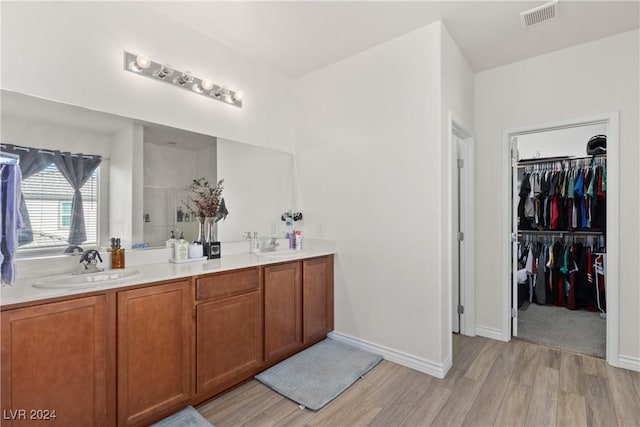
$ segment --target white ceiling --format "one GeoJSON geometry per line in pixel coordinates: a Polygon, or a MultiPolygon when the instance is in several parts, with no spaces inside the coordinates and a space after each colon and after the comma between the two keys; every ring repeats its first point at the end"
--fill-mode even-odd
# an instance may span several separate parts
{"type": "Polygon", "coordinates": [[[217,2],[150,2],[146,5],[250,57],[265,61],[293,77],[301,76],[438,20],[442,20],[475,71],[480,71],[638,28],[640,24],[640,1],[577,1],[561,0],[558,6],[559,14],[556,20],[525,29],[521,28],[519,12],[546,3],[542,1],[313,1],[281,2],[263,1],[251,2],[239,1],[217,2]]]}

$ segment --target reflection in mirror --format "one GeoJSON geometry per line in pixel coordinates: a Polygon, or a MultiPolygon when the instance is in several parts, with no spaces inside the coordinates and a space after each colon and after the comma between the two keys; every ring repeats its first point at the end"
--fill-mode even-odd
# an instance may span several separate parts
{"type": "MultiPolygon", "coordinates": [[[[220,241],[238,241],[246,231],[257,232],[263,236],[280,235],[283,227],[279,216],[292,207],[293,158],[291,154],[206,135],[118,116],[8,91],[2,89],[2,143],[53,151],[57,150],[77,154],[101,156],[102,160],[89,190],[82,188],[88,236],[81,246],[108,246],[110,236],[120,237],[124,247],[142,243],[151,247],[164,246],[170,231],[183,231],[187,240],[195,240],[198,230],[197,220],[187,206],[188,194],[186,187],[195,179],[204,177],[214,184],[220,178],[225,179],[223,195],[229,211],[227,218],[217,224],[217,236],[220,241]],[[92,209],[94,217],[89,219],[92,209]]],[[[64,230],[69,219],[68,205],[74,195],[72,191],[55,201],[57,208],[44,209],[33,206],[28,209],[32,219],[37,217],[50,224],[50,229],[40,231],[39,240],[50,239],[59,254],[68,244],[69,229],[64,230]]],[[[55,199],[55,193],[43,187],[40,192],[42,198],[55,199]]]]}
{"type": "Polygon", "coordinates": [[[186,240],[195,241],[198,233],[197,213],[190,210],[189,201],[189,193],[186,189],[194,179],[202,177],[215,184],[217,178],[216,145],[216,138],[163,126],[150,126],[144,125],[144,201],[143,205],[144,241],[152,247],[164,245],[171,231],[175,232],[177,238],[182,231],[186,240]]]}

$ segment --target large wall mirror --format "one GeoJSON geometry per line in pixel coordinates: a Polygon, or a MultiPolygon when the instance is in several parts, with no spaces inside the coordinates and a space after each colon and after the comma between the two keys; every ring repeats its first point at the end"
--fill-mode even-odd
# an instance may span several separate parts
{"type": "Polygon", "coordinates": [[[223,242],[241,240],[244,232],[257,232],[262,236],[276,235],[281,228],[280,215],[293,207],[293,158],[291,154],[216,137],[137,120],[13,92],[2,90],[2,110],[1,149],[22,154],[24,208],[27,212],[30,237],[21,243],[19,252],[28,253],[61,251],[71,243],[83,246],[108,246],[110,237],[120,237],[125,247],[146,243],[151,247],[163,246],[171,231],[182,232],[188,241],[197,238],[198,226],[196,215],[189,208],[187,186],[195,179],[203,177],[214,185],[220,179],[224,179],[224,196],[229,215],[217,224],[218,239],[223,242]],[[80,184],[84,234],[82,242],[70,229],[78,212],[76,189],[80,184]],[[71,171],[61,171],[51,159],[57,151],[68,157],[73,165],[71,171]],[[24,156],[31,151],[41,153],[47,160],[35,161],[35,156],[24,156]],[[82,176],[82,183],[74,182],[74,175],[82,176]],[[99,162],[90,160],[99,157],[99,162]]]}

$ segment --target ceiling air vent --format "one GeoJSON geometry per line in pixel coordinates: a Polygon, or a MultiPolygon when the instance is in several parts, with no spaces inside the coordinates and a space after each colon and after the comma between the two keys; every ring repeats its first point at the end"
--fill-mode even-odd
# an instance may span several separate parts
{"type": "Polygon", "coordinates": [[[527,27],[554,19],[557,15],[557,8],[558,0],[555,0],[545,4],[520,13],[520,17],[522,22],[523,29],[527,27]]]}

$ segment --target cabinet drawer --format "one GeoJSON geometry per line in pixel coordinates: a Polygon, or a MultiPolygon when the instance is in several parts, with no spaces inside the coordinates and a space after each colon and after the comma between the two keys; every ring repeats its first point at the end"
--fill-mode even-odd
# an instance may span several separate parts
{"type": "Polygon", "coordinates": [[[214,274],[209,276],[196,278],[196,300],[217,299],[226,297],[255,291],[260,289],[260,269],[259,267],[244,270],[214,274]]]}

